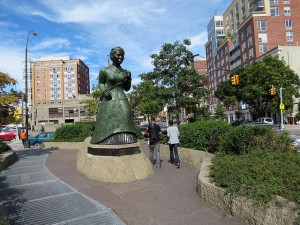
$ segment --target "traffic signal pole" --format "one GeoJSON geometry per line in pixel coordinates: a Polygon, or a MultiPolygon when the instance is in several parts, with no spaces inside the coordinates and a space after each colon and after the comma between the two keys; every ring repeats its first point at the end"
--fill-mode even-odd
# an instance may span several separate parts
{"type": "MultiPolygon", "coordinates": [[[[281,123],[280,128],[283,132],[284,127],[283,118],[283,110],[281,107],[280,111],[281,117],[281,123]]],[[[282,89],[284,88],[280,87],[279,91],[280,90],[279,92],[280,96],[280,104],[284,103],[282,101],[282,89]]]]}

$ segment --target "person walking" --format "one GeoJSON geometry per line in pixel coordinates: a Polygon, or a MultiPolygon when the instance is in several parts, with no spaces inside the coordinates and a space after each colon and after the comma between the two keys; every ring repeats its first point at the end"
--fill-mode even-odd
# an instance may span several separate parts
{"type": "Polygon", "coordinates": [[[22,141],[23,145],[23,147],[26,139],[26,134],[25,130],[22,130],[20,134],[20,138],[22,141]]]}
{"type": "Polygon", "coordinates": [[[173,125],[173,120],[169,120],[169,125],[167,129],[167,135],[169,147],[170,153],[170,163],[174,165],[179,169],[180,167],[180,161],[178,152],[179,138],[179,131],[177,127],[173,125]],[[175,159],[174,157],[175,155],[175,159]]]}
{"type": "Polygon", "coordinates": [[[156,160],[157,169],[161,167],[160,158],[160,136],[162,133],[160,126],[156,124],[156,122],[155,118],[151,118],[151,122],[148,127],[149,139],[150,158],[151,163],[154,165],[156,160]],[[154,153],[156,155],[156,159],[154,162],[154,153]]]}

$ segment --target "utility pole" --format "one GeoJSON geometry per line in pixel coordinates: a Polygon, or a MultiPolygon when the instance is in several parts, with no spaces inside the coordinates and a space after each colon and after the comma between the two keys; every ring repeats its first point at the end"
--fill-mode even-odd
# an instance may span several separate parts
{"type": "Polygon", "coordinates": [[[284,129],[283,116],[283,109],[285,108],[281,106],[283,106],[282,97],[282,92],[283,88],[281,86],[280,88],[279,91],[280,89],[279,95],[280,93],[280,107],[281,121],[280,129],[283,130],[284,129]]]}

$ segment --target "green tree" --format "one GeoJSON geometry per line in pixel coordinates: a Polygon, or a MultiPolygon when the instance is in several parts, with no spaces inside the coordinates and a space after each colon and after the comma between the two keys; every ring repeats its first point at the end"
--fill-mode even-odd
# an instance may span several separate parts
{"type": "Polygon", "coordinates": [[[205,77],[197,73],[195,69],[191,68],[194,59],[192,53],[186,47],[192,43],[188,40],[184,40],[183,44],[177,41],[173,44],[167,43],[163,44],[162,48],[158,54],[153,54],[150,56],[153,60],[154,70],[146,74],[141,75],[142,80],[153,80],[155,84],[158,88],[156,96],[159,98],[164,100],[164,104],[167,105],[168,111],[171,114],[175,114],[179,122],[179,114],[184,107],[188,111],[192,111],[196,110],[199,100],[206,96],[208,90],[203,87],[202,81],[205,77]]]}
{"type": "Polygon", "coordinates": [[[208,108],[204,107],[199,107],[201,108],[197,108],[197,112],[198,118],[197,116],[198,120],[205,120],[210,119],[212,114],[211,113],[208,108]]]}
{"type": "Polygon", "coordinates": [[[216,108],[215,117],[218,119],[225,119],[226,117],[225,113],[225,109],[223,105],[219,104],[218,104],[216,108]]]}
{"type": "Polygon", "coordinates": [[[299,95],[298,90],[300,83],[299,77],[290,67],[286,65],[284,61],[272,56],[266,55],[261,61],[257,61],[245,67],[240,68],[234,73],[240,75],[240,82],[238,86],[233,86],[230,84],[230,80],[220,83],[216,92],[215,96],[225,103],[223,104],[227,106],[237,101],[242,102],[247,104],[257,112],[258,116],[263,116],[269,112],[275,113],[279,111],[280,98],[279,93],[279,88],[283,87],[282,98],[286,109],[291,109],[293,106],[293,96],[298,97],[299,95]],[[269,91],[272,85],[277,89],[277,94],[272,96],[269,91]]]}
{"type": "Polygon", "coordinates": [[[15,108],[13,104],[19,102],[23,95],[22,92],[18,92],[12,89],[8,91],[5,89],[12,85],[16,85],[17,83],[16,79],[13,78],[8,74],[1,72],[0,73],[0,120],[0,124],[16,123],[16,119],[14,116],[15,108]],[[2,115],[7,113],[7,109],[9,113],[6,115],[2,115]]]}
{"type": "Polygon", "coordinates": [[[163,108],[163,101],[158,95],[157,97],[158,87],[154,86],[154,85],[153,81],[149,80],[144,80],[146,81],[143,81],[137,85],[133,85],[133,91],[128,94],[129,102],[131,107],[135,112],[135,113],[139,115],[144,115],[145,113],[148,117],[148,121],[150,116],[154,116],[158,114],[163,108]]]}
{"type": "Polygon", "coordinates": [[[82,103],[86,105],[84,107],[89,111],[87,112],[91,115],[95,115],[97,112],[99,108],[101,93],[102,95],[102,91],[100,90],[98,85],[96,85],[92,87],[92,92],[89,94],[87,95],[91,98],[81,102],[82,103]]]}

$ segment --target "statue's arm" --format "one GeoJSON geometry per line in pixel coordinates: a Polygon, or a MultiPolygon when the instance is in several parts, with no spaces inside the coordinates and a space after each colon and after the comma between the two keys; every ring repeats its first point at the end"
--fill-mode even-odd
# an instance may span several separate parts
{"type": "Polygon", "coordinates": [[[129,91],[131,87],[131,83],[132,79],[131,76],[131,72],[127,70],[126,69],[126,73],[125,78],[126,80],[124,84],[124,89],[125,91],[129,91]]]}
{"type": "Polygon", "coordinates": [[[106,87],[106,72],[105,68],[102,68],[99,72],[99,88],[101,91],[105,91],[106,87]]]}

